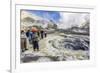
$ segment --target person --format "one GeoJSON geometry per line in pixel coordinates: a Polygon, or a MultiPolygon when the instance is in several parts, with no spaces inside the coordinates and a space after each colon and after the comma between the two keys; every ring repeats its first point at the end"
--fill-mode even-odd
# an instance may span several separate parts
{"type": "Polygon", "coordinates": [[[29,43],[32,44],[32,37],[34,34],[35,33],[30,30],[29,35],[29,43]]]}
{"type": "Polygon", "coordinates": [[[40,37],[40,31],[37,32],[38,37],[40,37]]]}
{"type": "Polygon", "coordinates": [[[44,34],[46,38],[47,36],[47,32],[45,30],[44,34]]]}
{"type": "Polygon", "coordinates": [[[27,38],[29,43],[30,43],[30,30],[27,30],[26,35],[27,38]]]}
{"type": "Polygon", "coordinates": [[[25,33],[22,29],[21,34],[21,49],[23,53],[25,50],[29,50],[27,48],[27,42],[25,33]]]}
{"type": "Polygon", "coordinates": [[[30,30],[27,30],[26,34],[27,38],[29,38],[30,32],[30,30]]]}
{"type": "Polygon", "coordinates": [[[32,43],[34,51],[36,51],[36,48],[38,52],[39,50],[39,40],[37,35],[35,34],[32,38],[32,43]]]}
{"type": "Polygon", "coordinates": [[[44,37],[44,31],[42,30],[40,31],[41,35],[42,40],[44,37]]]}

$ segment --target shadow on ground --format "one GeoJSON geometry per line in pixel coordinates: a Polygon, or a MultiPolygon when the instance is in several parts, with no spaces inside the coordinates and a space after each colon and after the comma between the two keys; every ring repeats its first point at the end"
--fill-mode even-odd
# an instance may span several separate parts
{"type": "Polygon", "coordinates": [[[51,60],[49,61],[59,61],[58,58],[58,56],[33,56],[35,57],[27,56],[23,56],[25,57],[21,58],[22,63],[26,63],[34,61],[35,62],[37,62],[40,58],[49,59],[51,60]]]}

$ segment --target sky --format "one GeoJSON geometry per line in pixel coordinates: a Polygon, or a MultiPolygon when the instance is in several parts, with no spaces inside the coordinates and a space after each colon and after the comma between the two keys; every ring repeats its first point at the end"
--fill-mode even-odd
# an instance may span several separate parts
{"type": "Polygon", "coordinates": [[[88,20],[89,20],[90,15],[87,13],[83,13],[69,12],[64,12],[50,11],[36,10],[24,10],[32,14],[34,14],[38,16],[42,17],[51,21],[57,24],[58,26],[58,28],[64,28],[62,29],[71,28],[73,26],[78,26],[78,27],[82,26],[82,24],[86,22],[88,20]]]}
{"type": "Polygon", "coordinates": [[[54,22],[55,23],[59,22],[59,20],[61,17],[59,12],[53,11],[49,11],[37,10],[25,10],[33,14],[37,14],[36,15],[44,18],[54,22]]]}
{"type": "Polygon", "coordinates": [[[71,13],[64,12],[60,13],[61,16],[59,28],[65,28],[63,29],[70,28],[73,26],[75,26],[79,27],[83,26],[84,23],[88,21],[86,20],[90,20],[90,15],[87,13],[71,13]]]}

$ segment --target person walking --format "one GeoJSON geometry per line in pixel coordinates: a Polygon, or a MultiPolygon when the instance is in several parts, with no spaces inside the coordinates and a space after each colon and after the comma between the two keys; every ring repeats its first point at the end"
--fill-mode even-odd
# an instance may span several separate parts
{"type": "Polygon", "coordinates": [[[37,34],[36,36],[36,32],[35,34],[32,38],[32,43],[34,51],[37,51],[35,50],[39,51],[39,40],[37,34]]]}
{"type": "Polygon", "coordinates": [[[29,50],[27,48],[27,41],[26,36],[24,31],[22,29],[21,34],[21,49],[23,53],[25,50],[29,50]]]}
{"type": "Polygon", "coordinates": [[[27,30],[26,34],[27,38],[29,38],[30,32],[30,30],[27,30]]]}
{"type": "Polygon", "coordinates": [[[40,31],[41,35],[41,39],[45,38],[44,37],[44,31],[42,30],[40,31]]]}
{"type": "Polygon", "coordinates": [[[40,37],[40,31],[37,32],[38,37],[40,37]]]}
{"type": "Polygon", "coordinates": [[[47,37],[47,32],[45,30],[44,33],[45,37],[47,37]]]}
{"type": "Polygon", "coordinates": [[[29,35],[29,43],[32,44],[32,38],[34,34],[35,33],[30,30],[29,35]]]}

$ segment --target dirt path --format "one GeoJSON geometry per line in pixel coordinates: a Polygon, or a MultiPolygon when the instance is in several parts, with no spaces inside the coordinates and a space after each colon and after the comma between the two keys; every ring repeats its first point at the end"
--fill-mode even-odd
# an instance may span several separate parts
{"type": "MultiPolygon", "coordinates": [[[[23,53],[26,54],[34,54],[34,55],[38,54],[38,56],[49,56],[53,54],[52,50],[53,51],[58,51],[52,47],[51,47],[48,42],[49,40],[53,40],[57,38],[61,38],[55,34],[47,34],[49,35],[45,38],[39,40],[39,51],[33,51],[33,49],[32,44],[31,46],[28,42],[28,50],[23,53]],[[49,49],[48,46],[48,44],[49,45],[49,49]]],[[[27,41],[28,41],[28,40],[27,39],[27,41]]]]}
{"type": "MultiPolygon", "coordinates": [[[[40,50],[38,51],[33,51],[32,45],[29,45],[29,46],[28,50],[21,54],[22,58],[21,57],[22,61],[27,62],[36,62],[41,61],[39,62],[46,61],[44,62],[51,61],[56,61],[54,60],[60,61],[61,60],[62,62],[63,58],[65,60],[75,60],[84,59],[88,59],[87,51],[83,51],[81,50],[77,51],[65,49],[66,50],[62,49],[58,49],[53,47],[52,45],[53,44],[48,41],[53,40],[55,41],[55,39],[58,40],[64,38],[58,35],[60,34],[56,33],[52,33],[54,34],[48,34],[46,38],[40,39],[39,43],[40,47],[40,50]],[[57,57],[59,58],[56,58],[57,57]]],[[[62,33],[59,35],[64,35],[62,33]]]]}
{"type": "MultiPolygon", "coordinates": [[[[48,53],[46,49],[46,39],[48,38],[42,38],[44,39],[40,39],[39,42],[39,51],[34,51],[32,45],[31,46],[28,42],[28,50],[27,50],[21,54],[23,54],[29,55],[33,54],[33,56],[47,56],[47,52],[48,53]]],[[[27,39],[27,41],[28,41],[28,40],[27,39]]]]}
{"type": "MultiPolygon", "coordinates": [[[[27,51],[23,52],[21,55],[21,62],[32,62],[43,61],[47,61],[45,62],[52,60],[50,59],[54,57],[51,56],[53,52],[52,53],[52,49],[48,49],[47,46],[47,40],[52,37],[52,35],[48,35],[47,37],[42,39],[39,41],[39,47],[40,45],[39,50],[40,51],[33,51],[33,49],[32,45],[27,44],[29,45],[27,46],[29,47],[27,51]]],[[[54,59],[56,60],[55,57],[54,59]]],[[[53,36],[53,37],[54,37],[55,36],[53,36]]]]}

